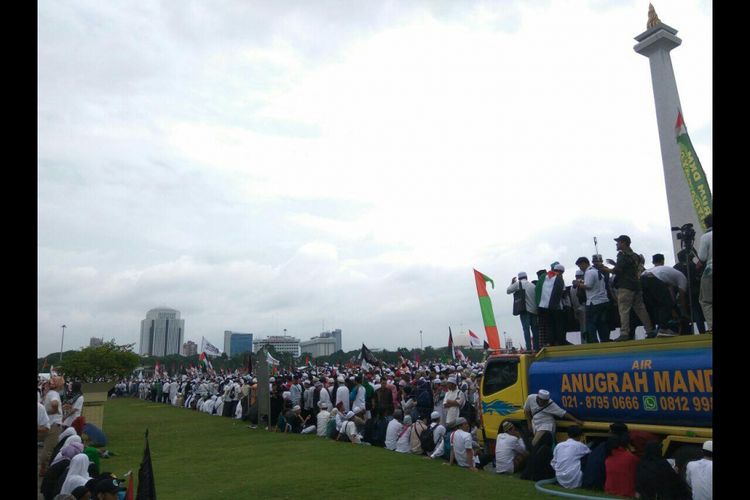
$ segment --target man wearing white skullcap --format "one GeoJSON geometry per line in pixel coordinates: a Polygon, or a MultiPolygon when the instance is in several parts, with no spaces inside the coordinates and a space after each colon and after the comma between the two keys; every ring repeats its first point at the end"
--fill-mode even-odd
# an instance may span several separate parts
{"type": "Polygon", "coordinates": [[[548,335],[541,335],[541,341],[540,348],[549,345],[563,345],[567,343],[566,338],[566,318],[563,308],[563,295],[565,291],[565,286],[563,275],[565,268],[560,263],[556,262],[551,266],[552,270],[548,272],[542,285],[540,298],[538,305],[538,312],[540,319],[546,322],[549,326],[549,331],[548,335]]]}
{"type": "Polygon", "coordinates": [[[510,285],[507,289],[507,294],[513,294],[522,290],[525,292],[525,310],[518,314],[520,318],[527,351],[535,350],[539,349],[537,310],[535,291],[535,287],[528,282],[527,274],[524,272],[520,272],[517,279],[513,277],[510,285]]]}
{"type": "Polygon", "coordinates": [[[433,411],[431,414],[431,423],[430,428],[433,429],[433,438],[435,446],[432,452],[428,454],[431,459],[442,457],[444,454],[444,440],[446,429],[443,425],[440,424],[441,414],[437,411],[433,411]]]}
{"type": "Polygon", "coordinates": [[[448,428],[453,427],[457,418],[459,417],[460,410],[466,402],[466,397],[464,393],[458,389],[455,376],[448,377],[448,391],[445,395],[443,402],[443,405],[446,410],[446,424],[448,428]]]}
{"type": "Polygon", "coordinates": [[[344,411],[347,412],[350,410],[350,400],[349,395],[350,391],[345,384],[344,376],[339,376],[338,381],[339,385],[336,392],[336,405],[343,401],[344,411]]]}
{"type": "Polygon", "coordinates": [[[561,408],[556,403],[550,399],[550,394],[548,390],[540,389],[537,394],[530,394],[525,402],[524,409],[527,423],[527,427],[533,434],[532,446],[535,446],[543,436],[547,432],[551,433],[554,439],[556,424],[556,417],[573,421],[580,426],[584,426],[583,422],[561,408]]]}

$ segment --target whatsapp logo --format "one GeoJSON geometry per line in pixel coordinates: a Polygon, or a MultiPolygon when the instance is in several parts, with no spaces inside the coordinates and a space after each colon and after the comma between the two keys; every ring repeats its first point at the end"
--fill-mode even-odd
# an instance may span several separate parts
{"type": "Polygon", "coordinates": [[[648,411],[657,411],[658,409],[656,396],[643,396],[643,405],[645,410],[648,411]]]}

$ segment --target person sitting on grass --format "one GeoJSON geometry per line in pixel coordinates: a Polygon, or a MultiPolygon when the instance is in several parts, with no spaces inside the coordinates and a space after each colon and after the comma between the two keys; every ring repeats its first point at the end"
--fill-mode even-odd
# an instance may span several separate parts
{"type": "Polygon", "coordinates": [[[475,464],[475,457],[472,437],[470,433],[470,425],[464,417],[458,417],[455,422],[457,429],[451,435],[451,454],[448,465],[452,465],[455,461],[460,467],[464,467],[474,471],[478,470],[475,464]]]}
{"type": "Polygon", "coordinates": [[[361,439],[357,431],[356,425],[353,419],[355,415],[354,411],[348,411],[344,417],[344,421],[342,424],[341,430],[339,433],[337,440],[342,441],[347,441],[356,444],[361,444],[361,439]]]}
{"type": "Polygon", "coordinates": [[[506,420],[502,423],[500,431],[497,436],[495,448],[495,472],[501,474],[511,474],[516,473],[522,470],[529,453],[526,447],[518,429],[511,421],[506,420]]]}
{"type": "Polygon", "coordinates": [[[568,428],[567,432],[568,436],[567,440],[557,445],[554,449],[551,465],[555,471],[555,476],[559,484],[565,488],[571,489],[580,487],[582,483],[582,467],[581,460],[584,456],[588,455],[591,451],[586,445],[581,442],[582,430],[579,426],[573,425],[568,428]]]}
{"type": "Polygon", "coordinates": [[[605,459],[606,477],[604,491],[610,495],[631,497],[635,497],[636,489],[635,491],[636,470],[639,458],[628,449],[629,443],[629,437],[623,434],[610,437],[611,447],[610,455],[605,459]]]}
{"type": "Polygon", "coordinates": [[[395,410],[393,413],[393,419],[388,423],[385,441],[385,448],[392,451],[396,450],[397,441],[402,429],[403,412],[400,410],[395,410]]]}

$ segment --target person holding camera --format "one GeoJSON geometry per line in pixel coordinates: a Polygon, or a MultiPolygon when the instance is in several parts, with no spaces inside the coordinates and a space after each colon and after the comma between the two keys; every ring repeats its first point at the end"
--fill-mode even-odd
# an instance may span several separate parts
{"type": "Polygon", "coordinates": [[[514,294],[514,309],[513,314],[519,316],[521,321],[526,349],[528,351],[535,351],[539,349],[539,341],[537,313],[537,306],[535,294],[535,287],[528,282],[527,274],[524,272],[519,272],[517,278],[513,277],[510,285],[507,289],[507,294],[514,294]]]}
{"type": "Polygon", "coordinates": [[[707,228],[706,232],[701,237],[698,249],[698,257],[700,261],[700,265],[703,269],[701,281],[699,301],[706,321],[708,331],[712,331],[712,234],[712,214],[708,214],[703,220],[707,228]]]}
{"type": "Polygon", "coordinates": [[[603,272],[616,274],[617,300],[621,323],[620,334],[614,341],[625,341],[634,339],[634,331],[630,332],[630,311],[634,310],[646,330],[648,336],[653,336],[653,326],[645,306],[639,278],[641,266],[640,258],[631,248],[631,239],[626,235],[621,235],[615,239],[618,252],[616,264],[611,269],[598,262],[598,269],[603,272]]]}

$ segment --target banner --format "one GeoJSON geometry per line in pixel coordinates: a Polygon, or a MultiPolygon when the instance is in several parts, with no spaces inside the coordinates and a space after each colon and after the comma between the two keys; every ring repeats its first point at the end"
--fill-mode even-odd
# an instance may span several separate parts
{"type": "Polygon", "coordinates": [[[712,195],[703,169],[687,133],[686,127],[681,112],[678,111],[677,121],[675,126],[676,138],[680,151],[680,160],[681,164],[691,196],[696,215],[703,231],[707,229],[704,222],[704,218],[712,212],[712,195]]]}

